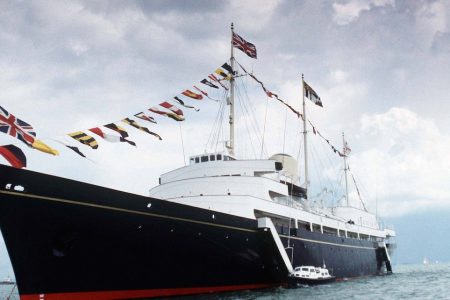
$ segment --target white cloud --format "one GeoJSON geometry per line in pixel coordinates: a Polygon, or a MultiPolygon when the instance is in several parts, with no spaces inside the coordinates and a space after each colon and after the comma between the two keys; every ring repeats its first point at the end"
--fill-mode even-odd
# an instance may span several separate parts
{"type": "Polygon", "coordinates": [[[440,36],[441,34],[449,31],[449,19],[448,21],[450,7],[450,3],[447,1],[435,1],[433,2],[424,2],[423,5],[418,8],[415,13],[416,21],[416,29],[423,42],[424,46],[427,48],[431,47],[433,42],[435,38],[440,36]]]}
{"type": "Polygon", "coordinates": [[[385,113],[366,115],[361,118],[361,126],[356,135],[359,151],[353,153],[350,162],[361,177],[371,194],[370,204],[373,208],[376,194],[378,198],[379,210],[384,215],[401,215],[427,208],[450,207],[450,172],[450,160],[445,159],[446,153],[450,153],[450,136],[442,133],[436,125],[434,121],[420,116],[410,110],[403,108],[393,107],[385,113]]]}
{"type": "Polygon", "coordinates": [[[371,8],[376,7],[394,6],[396,0],[350,0],[343,3],[333,3],[334,16],[333,17],[334,21],[339,25],[346,25],[356,20],[360,16],[361,12],[365,11],[369,11],[371,8]]]}
{"type": "Polygon", "coordinates": [[[238,0],[231,0],[231,12],[234,18],[238,20],[234,20],[241,29],[244,28],[247,30],[251,30],[256,31],[261,29],[270,19],[275,9],[279,4],[282,0],[270,0],[262,2],[258,0],[248,0],[244,1],[238,0]]]}

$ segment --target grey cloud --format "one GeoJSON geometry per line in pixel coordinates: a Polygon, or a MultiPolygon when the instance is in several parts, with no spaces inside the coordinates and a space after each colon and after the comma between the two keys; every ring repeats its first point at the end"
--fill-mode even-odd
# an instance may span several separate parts
{"type": "Polygon", "coordinates": [[[198,14],[221,10],[226,5],[227,1],[211,0],[154,0],[148,1],[144,0],[132,1],[110,0],[112,1],[82,1],[84,7],[96,14],[105,14],[114,13],[128,9],[138,9],[150,17],[159,14],[163,13],[163,14],[172,12],[185,13],[191,13],[198,14]]]}
{"type": "Polygon", "coordinates": [[[159,12],[176,11],[182,13],[190,13],[199,14],[208,13],[214,11],[219,11],[223,10],[227,3],[226,1],[216,0],[171,0],[167,1],[165,0],[161,0],[149,1],[141,0],[137,2],[144,12],[145,12],[151,15],[155,12],[159,12]]]}
{"type": "Polygon", "coordinates": [[[446,32],[447,33],[438,32],[435,36],[433,41],[432,48],[433,53],[437,54],[442,53],[446,54],[450,54],[450,33],[446,32]]]}

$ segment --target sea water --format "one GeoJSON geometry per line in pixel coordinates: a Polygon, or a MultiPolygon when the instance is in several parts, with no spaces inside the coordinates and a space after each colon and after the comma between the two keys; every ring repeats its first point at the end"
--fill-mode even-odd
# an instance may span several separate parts
{"type": "MultiPolygon", "coordinates": [[[[427,265],[394,265],[394,274],[386,276],[374,276],[358,278],[329,284],[312,287],[305,287],[293,289],[280,288],[276,288],[253,291],[246,291],[186,297],[177,299],[228,300],[242,300],[259,299],[263,300],[276,299],[283,300],[306,299],[324,299],[329,300],[336,299],[389,299],[450,299],[450,264],[429,264],[427,265]]],[[[0,299],[6,299],[13,287],[12,285],[4,285],[0,287],[0,299]]],[[[19,300],[16,289],[10,300],[19,300]]]]}

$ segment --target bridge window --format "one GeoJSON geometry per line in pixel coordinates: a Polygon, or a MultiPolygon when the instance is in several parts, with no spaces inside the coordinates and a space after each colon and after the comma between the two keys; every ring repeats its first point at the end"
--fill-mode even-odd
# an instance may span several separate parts
{"type": "Polygon", "coordinates": [[[222,160],[222,155],[220,154],[217,155],[217,160],[222,160]]]}
{"type": "Polygon", "coordinates": [[[201,162],[207,162],[208,160],[208,156],[202,156],[201,158],[201,162]]]}
{"type": "Polygon", "coordinates": [[[208,160],[212,161],[215,161],[215,155],[210,155],[210,159],[208,160]]]}
{"type": "Polygon", "coordinates": [[[195,157],[195,163],[199,163],[200,161],[199,162],[199,157],[195,157]]]}
{"type": "Polygon", "coordinates": [[[321,232],[321,226],[318,224],[313,224],[312,227],[313,227],[313,231],[316,232],[321,232]]]}

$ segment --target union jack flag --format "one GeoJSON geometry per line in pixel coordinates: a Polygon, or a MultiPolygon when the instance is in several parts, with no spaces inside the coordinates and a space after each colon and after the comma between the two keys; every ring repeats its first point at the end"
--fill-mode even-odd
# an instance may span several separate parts
{"type": "Polygon", "coordinates": [[[17,118],[13,115],[0,106],[0,132],[10,135],[17,138],[26,144],[30,146],[32,145],[35,139],[36,135],[32,126],[29,124],[17,118]]]}
{"type": "Polygon", "coordinates": [[[256,59],[257,57],[257,53],[255,45],[245,40],[237,34],[233,32],[232,39],[232,41],[233,47],[237,48],[245,53],[250,57],[256,59]]]}

